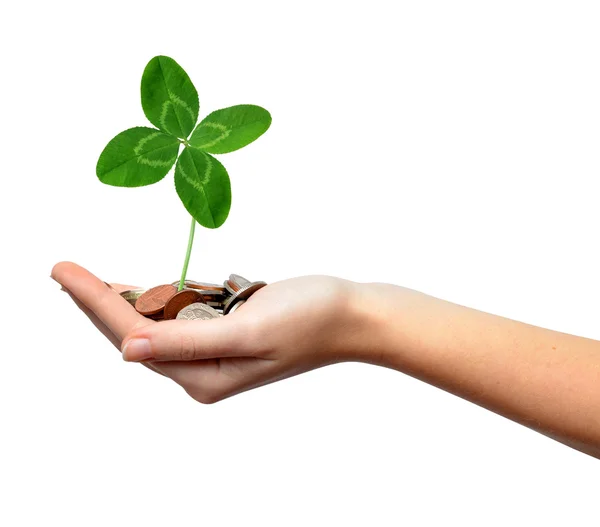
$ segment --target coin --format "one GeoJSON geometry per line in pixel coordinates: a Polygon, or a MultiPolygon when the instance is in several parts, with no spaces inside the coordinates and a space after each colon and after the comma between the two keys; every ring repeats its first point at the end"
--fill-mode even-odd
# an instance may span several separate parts
{"type": "MultiPolygon", "coordinates": [[[[216,291],[225,294],[225,290],[224,286],[216,284],[202,282],[198,282],[191,280],[184,280],[184,287],[189,288],[196,289],[204,291],[209,291],[207,290],[216,291]]],[[[178,287],[180,282],[178,280],[171,285],[178,287]]]]}
{"type": "Polygon", "coordinates": [[[224,282],[224,287],[229,295],[232,295],[236,293],[236,291],[234,288],[235,286],[236,285],[229,282],[231,281],[227,280],[225,281],[224,282]]]}
{"type": "Polygon", "coordinates": [[[136,301],[141,295],[147,291],[146,289],[139,288],[141,289],[133,289],[124,291],[120,293],[121,297],[128,301],[131,305],[135,307],[136,301]]]}
{"type": "Polygon", "coordinates": [[[179,320],[208,320],[221,317],[221,316],[216,310],[209,306],[205,304],[199,303],[194,303],[185,307],[177,314],[176,319],[179,320]]]}
{"type": "Polygon", "coordinates": [[[257,282],[253,282],[246,286],[240,289],[227,299],[224,305],[223,309],[223,313],[227,315],[236,303],[242,300],[246,300],[253,294],[260,289],[268,285],[264,282],[261,281],[257,282]]]}
{"type": "Polygon", "coordinates": [[[141,289],[134,289],[121,293],[122,297],[135,306],[136,310],[146,317],[156,321],[178,319],[186,319],[190,320],[215,318],[235,312],[252,294],[267,284],[263,282],[251,282],[240,275],[232,274],[222,285],[185,279],[183,289],[178,291],[179,281],[145,290],[141,289]]]}
{"type": "MultiPolygon", "coordinates": [[[[185,289],[190,290],[198,291],[204,298],[203,302],[213,307],[218,309],[222,309],[224,304],[226,300],[230,294],[223,286],[217,286],[213,289],[206,290],[202,289],[197,289],[194,287],[188,287],[190,281],[185,281],[186,286],[185,289]]],[[[204,283],[196,282],[194,284],[202,284],[204,283]]],[[[205,285],[215,285],[213,284],[204,284],[205,285]]]]}
{"type": "Polygon", "coordinates": [[[228,295],[223,294],[216,290],[195,290],[202,294],[205,303],[212,307],[222,309],[226,300],[228,297],[228,295]]]}
{"type": "Polygon", "coordinates": [[[135,307],[138,312],[143,315],[154,315],[160,313],[164,308],[166,304],[177,292],[177,288],[171,285],[161,285],[148,290],[139,297],[135,303],[135,307]]]}
{"type": "Polygon", "coordinates": [[[250,285],[251,283],[250,281],[240,275],[234,274],[230,274],[228,282],[231,288],[235,292],[250,285]]]}
{"type": "Polygon", "coordinates": [[[228,312],[229,315],[233,314],[238,308],[246,302],[246,300],[240,300],[232,306],[228,312]]]}
{"type": "Polygon", "coordinates": [[[170,298],[167,302],[164,308],[164,320],[170,320],[175,319],[180,311],[187,306],[194,303],[205,303],[205,299],[199,291],[192,289],[183,289],[170,298]]]}

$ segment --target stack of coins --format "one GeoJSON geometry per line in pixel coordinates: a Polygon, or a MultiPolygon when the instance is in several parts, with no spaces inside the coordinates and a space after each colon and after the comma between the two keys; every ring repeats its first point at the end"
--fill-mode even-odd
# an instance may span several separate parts
{"type": "Polygon", "coordinates": [[[125,291],[119,294],[132,305],[141,314],[148,318],[155,320],[208,320],[233,313],[243,305],[251,295],[266,285],[263,281],[251,282],[238,274],[231,274],[223,285],[185,280],[183,290],[178,290],[179,282],[157,286],[150,289],[134,289],[125,291]]]}

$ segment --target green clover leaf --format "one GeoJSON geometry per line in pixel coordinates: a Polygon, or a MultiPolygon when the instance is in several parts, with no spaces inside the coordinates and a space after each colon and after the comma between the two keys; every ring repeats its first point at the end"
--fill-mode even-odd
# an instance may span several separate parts
{"type": "Polygon", "coordinates": [[[197,91],[186,72],[171,58],[164,56],[158,56],[149,61],[143,73],[141,85],[141,97],[143,110],[149,121],[162,130],[178,138],[187,138],[197,122],[199,110],[199,101],[197,91]]]}
{"type": "Polygon", "coordinates": [[[188,147],[184,149],[179,158],[175,171],[175,182],[176,190],[184,206],[196,221],[203,226],[209,228],[218,228],[224,223],[228,216],[231,204],[231,189],[229,176],[224,166],[216,159],[210,155],[200,150],[188,147]]]}
{"type": "Polygon", "coordinates": [[[237,150],[253,142],[269,128],[272,119],[270,113],[262,107],[254,105],[237,105],[212,112],[196,127],[189,140],[189,145],[213,154],[222,154],[237,150]]]}
{"type": "Polygon", "coordinates": [[[177,139],[156,129],[144,127],[137,127],[123,131],[111,140],[100,155],[96,168],[97,177],[104,183],[115,186],[128,187],[136,187],[148,185],[158,182],[167,174],[176,161],[180,144],[177,139]]]}
{"type": "Polygon", "coordinates": [[[96,172],[101,182],[114,186],[135,187],[153,184],[163,179],[177,161],[174,178],[177,194],[192,218],[188,244],[179,286],[180,291],[184,285],[193,242],[196,222],[207,228],[218,228],[226,221],[231,207],[231,183],[225,167],[210,154],[220,154],[235,151],[256,140],[271,126],[271,116],[266,109],[253,105],[238,105],[218,110],[210,114],[196,126],[199,112],[198,94],[187,73],[171,57],[157,56],[150,60],[143,73],[141,85],[141,98],[143,110],[148,120],[158,128],[139,127],[128,129],[114,137],[103,150],[97,163],[96,172]],[[178,158],[180,144],[186,147],[178,158]]]}

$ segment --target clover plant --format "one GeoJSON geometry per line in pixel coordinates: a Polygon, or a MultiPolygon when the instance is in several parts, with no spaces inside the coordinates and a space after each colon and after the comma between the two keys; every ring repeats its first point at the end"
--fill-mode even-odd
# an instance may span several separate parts
{"type": "Polygon", "coordinates": [[[153,184],[164,178],[175,164],[174,178],[176,191],[184,206],[192,217],[188,245],[178,290],[183,288],[192,247],[196,222],[207,228],[219,228],[228,217],[231,204],[231,188],[229,176],[225,168],[212,154],[223,154],[237,150],[254,141],[268,129],[271,123],[271,117],[268,111],[256,105],[237,105],[214,111],[197,124],[199,113],[199,100],[197,91],[187,74],[175,60],[165,56],[157,56],[150,60],[143,73],[141,84],[141,102],[146,117],[156,128],[136,127],[123,131],[111,140],[100,155],[96,169],[97,177],[105,184],[123,187],[137,187],[153,184]]]}

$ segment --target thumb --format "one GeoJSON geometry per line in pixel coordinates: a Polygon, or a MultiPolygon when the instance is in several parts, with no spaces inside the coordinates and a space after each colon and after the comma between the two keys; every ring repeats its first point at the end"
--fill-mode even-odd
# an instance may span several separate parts
{"type": "Polygon", "coordinates": [[[176,320],[164,321],[132,330],[124,339],[122,343],[123,360],[137,362],[146,360],[167,361],[189,361],[205,359],[248,355],[249,329],[238,317],[226,316],[218,319],[206,320],[176,320]]]}

